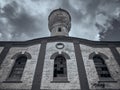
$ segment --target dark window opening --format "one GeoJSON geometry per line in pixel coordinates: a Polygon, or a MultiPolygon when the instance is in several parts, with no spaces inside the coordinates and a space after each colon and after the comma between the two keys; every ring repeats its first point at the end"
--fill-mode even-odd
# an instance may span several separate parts
{"type": "Polygon", "coordinates": [[[27,57],[25,56],[20,56],[20,57],[16,59],[15,63],[9,76],[7,79],[7,81],[20,81],[21,78],[23,73],[24,69],[27,59],[27,57]]]}
{"type": "Polygon", "coordinates": [[[98,74],[99,78],[111,78],[110,72],[109,71],[103,59],[104,58],[102,58],[98,55],[97,55],[93,57],[93,60],[98,74]]]}
{"type": "Polygon", "coordinates": [[[55,68],[54,73],[54,77],[57,77],[57,70],[55,68]]]}
{"type": "Polygon", "coordinates": [[[57,64],[55,64],[54,67],[57,67],[57,64]]]}
{"type": "Polygon", "coordinates": [[[53,81],[67,81],[67,72],[66,59],[61,55],[60,55],[56,57],[54,61],[54,68],[53,77],[53,81]]]}
{"type": "Polygon", "coordinates": [[[61,32],[61,28],[58,28],[58,32],[61,32]]]}

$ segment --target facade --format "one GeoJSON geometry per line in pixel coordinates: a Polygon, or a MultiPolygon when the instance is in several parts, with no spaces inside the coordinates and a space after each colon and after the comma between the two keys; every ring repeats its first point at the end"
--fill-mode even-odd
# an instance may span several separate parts
{"type": "Polygon", "coordinates": [[[61,9],[57,9],[52,12],[49,16],[49,22],[48,24],[51,35],[50,37],[40,38],[32,40],[27,41],[15,42],[12,41],[6,42],[1,41],[0,44],[0,90],[120,90],[120,42],[114,42],[96,41],[92,41],[78,38],[70,37],[69,38],[69,33],[71,25],[71,18],[69,13],[65,10],[61,9]]]}

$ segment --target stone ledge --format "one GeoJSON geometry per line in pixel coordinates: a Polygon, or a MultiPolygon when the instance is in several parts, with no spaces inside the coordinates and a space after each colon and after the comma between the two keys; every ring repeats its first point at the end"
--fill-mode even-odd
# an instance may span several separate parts
{"type": "Polygon", "coordinates": [[[22,83],[22,81],[3,81],[3,83],[22,83]]]}
{"type": "Polygon", "coordinates": [[[112,78],[104,78],[106,79],[102,79],[97,82],[99,83],[117,83],[117,81],[116,81],[112,78]]]}
{"type": "Polygon", "coordinates": [[[70,81],[51,81],[51,83],[70,83],[70,81]]]}

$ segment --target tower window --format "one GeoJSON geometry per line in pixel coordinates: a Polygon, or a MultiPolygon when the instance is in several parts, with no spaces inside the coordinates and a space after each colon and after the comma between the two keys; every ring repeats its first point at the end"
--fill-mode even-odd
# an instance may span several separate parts
{"type": "Polygon", "coordinates": [[[67,81],[67,72],[66,59],[65,60],[64,56],[60,55],[56,57],[54,61],[54,68],[53,77],[53,81],[59,81],[57,82],[61,81],[59,82],[63,81],[67,81]]]}
{"type": "Polygon", "coordinates": [[[58,32],[61,32],[61,28],[58,28],[58,32]]]}
{"type": "Polygon", "coordinates": [[[25,56],[21,56],[17,58],[11,72],[8,78],[7,77],[7,81],[20,81],[21,78],[23,73],[24,69],[27,59],[27,57],[25,56]]]}
{"type": "Polygon", "coordinates": [[[100,79],[105,78],[111,78],[111,76],[107,67],[102,57],[98,55],[95,55],[93,58],[94,63],[99,77],[100,79]]]}

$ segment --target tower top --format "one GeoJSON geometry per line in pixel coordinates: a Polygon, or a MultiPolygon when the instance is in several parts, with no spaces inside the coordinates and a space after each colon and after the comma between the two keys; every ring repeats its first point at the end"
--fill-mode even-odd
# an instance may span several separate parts
{"type": "Polygon", "coordinates": [[[69,30],[70,32],[71,24],[71,16],[70,15],[66,10],[59,8],[60,9],[53,10],[50,14],[48,18],[48,26],[51,33],[51,36],[58,36],[56,35],[61,36],[68,36],[69,30]]]}

